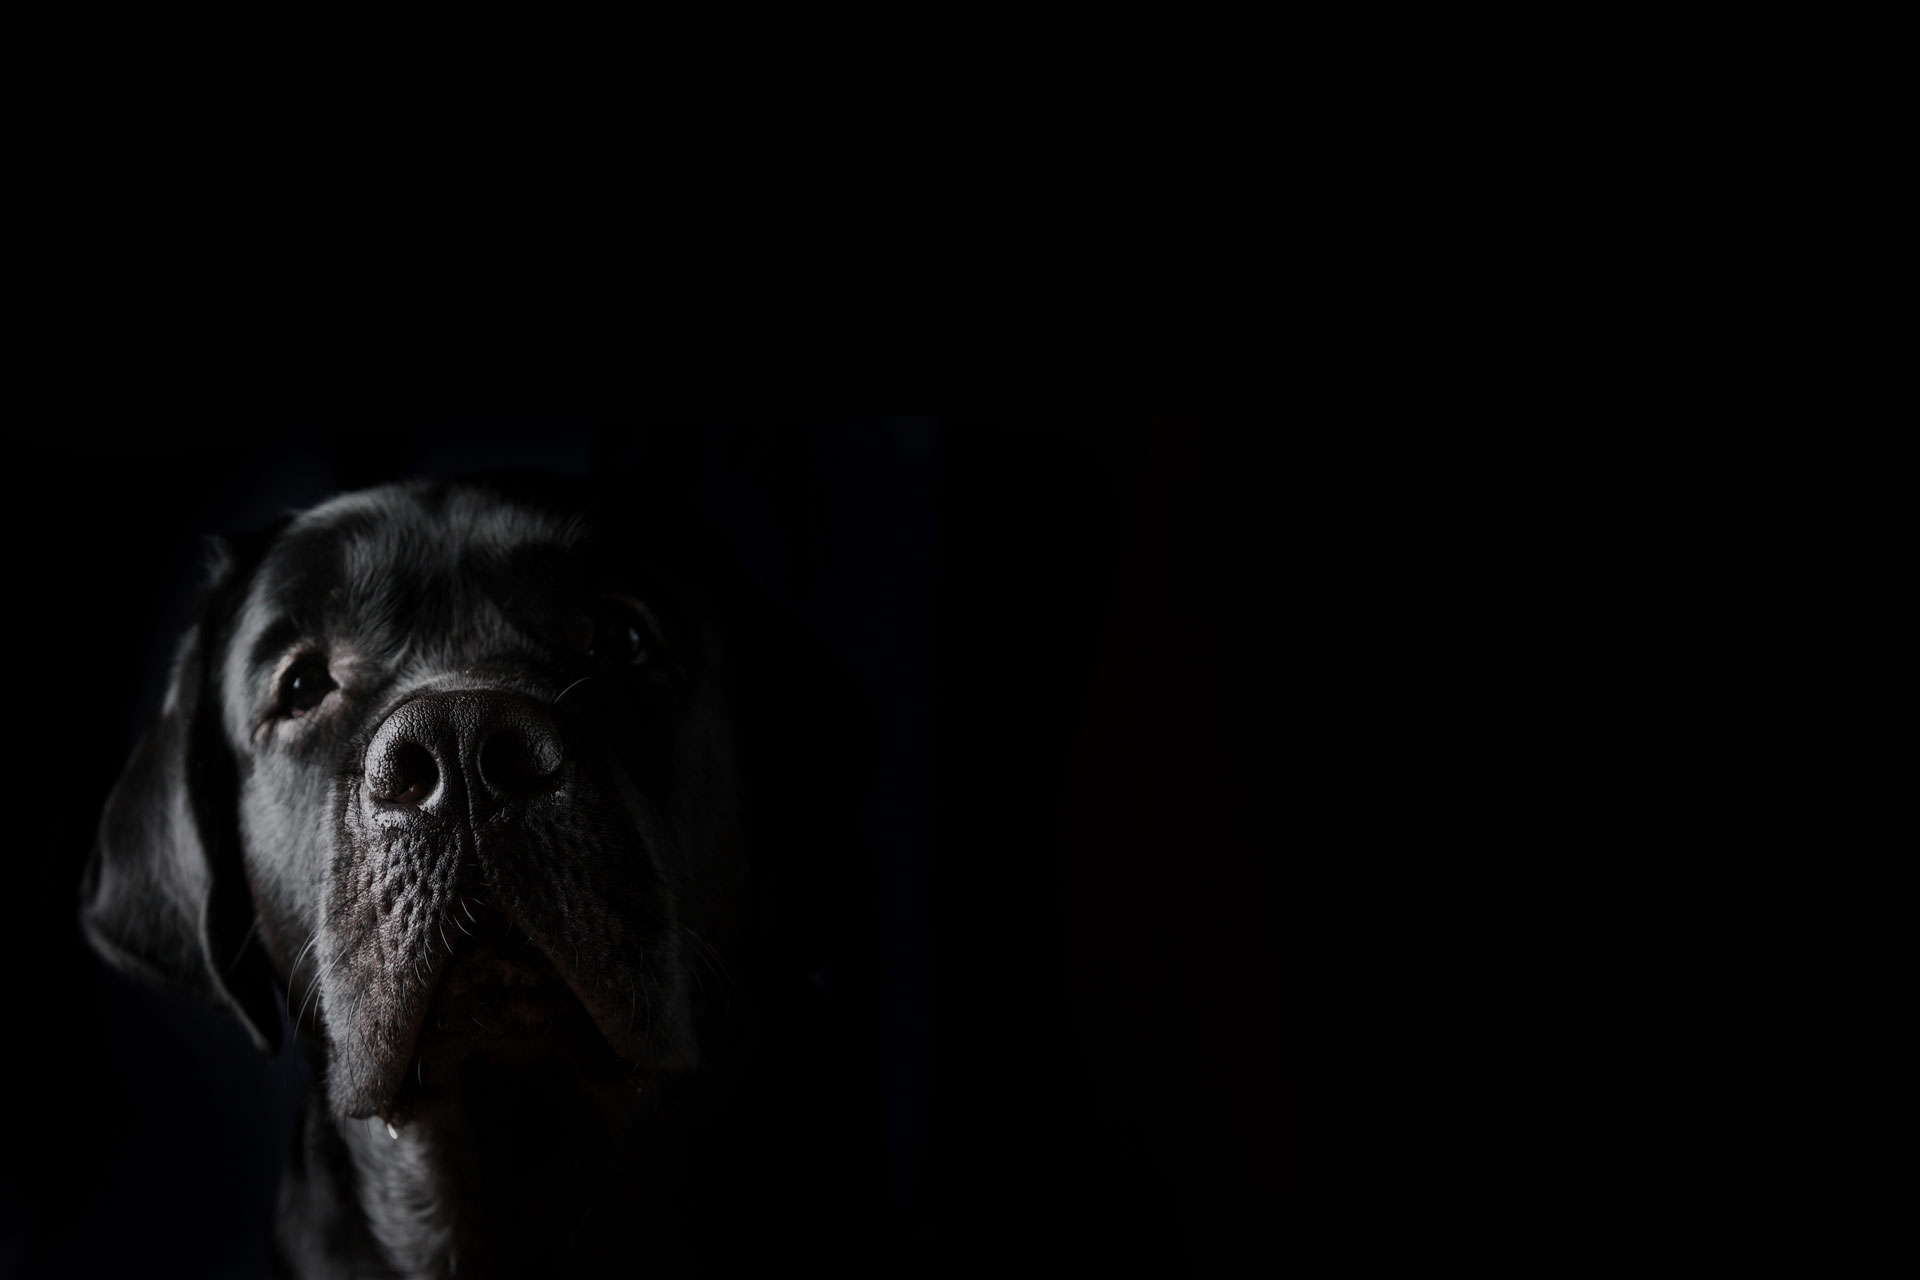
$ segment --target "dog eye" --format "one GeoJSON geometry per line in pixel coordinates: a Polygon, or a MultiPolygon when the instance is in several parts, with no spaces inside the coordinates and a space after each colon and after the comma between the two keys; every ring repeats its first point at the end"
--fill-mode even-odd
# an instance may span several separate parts
{"type": "Polygon", "coordinates": [[[282,682],[281,703],[287,714],[298,717],[317,707],[336,686],[323,662],[315,658],[297,662],[287,673],[282,682]]]}
{"type": "Polygon", "coordinates": [[[637,621],[623,619],[602,620],[596,630],[590,650],[590,656],[609,662],[636,665],[643,663],[648,657],[646,637],[637,621]]]}
{"type": "Polygon", "coordinates": [[[650,657],[651,633],[647,620],[636,607],[619,600],[607,600],[594,619],[593,631],[588,647],[589,656],[602,661],[626,665],[643,665],[650,657]]]}

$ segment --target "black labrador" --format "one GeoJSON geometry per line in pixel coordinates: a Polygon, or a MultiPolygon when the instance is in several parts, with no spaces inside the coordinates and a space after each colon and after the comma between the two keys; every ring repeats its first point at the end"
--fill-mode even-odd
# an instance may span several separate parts
{"type": "Polygon", "coordinates": [[[815,987],[834,944],[854,935],[848,834],[821,793],[821,759],[857,755],[857,715],[819,656],[677,521],[634,502],[592,498],[555,481],[521,477],[392,486],[339,497],[223,552],[158,716],[108,800],[83,892],[82,924],[96,949],[120,969],[219,1001],[270,1051],[290,1026],[312,1059],[316,1084],[279,1195],[276,1269],[297,1276],[661,1275],[756,1267],[770,1257],[854,1263],[835,1215],[865,1187],[827,1187],[867,1131],[833,1118],[834,1041],[815,987]]]}

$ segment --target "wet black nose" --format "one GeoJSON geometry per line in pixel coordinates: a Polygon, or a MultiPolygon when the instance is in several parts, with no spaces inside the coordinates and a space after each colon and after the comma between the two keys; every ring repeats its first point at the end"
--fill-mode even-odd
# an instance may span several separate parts
{"type": "Polygon", "coordinates": [[[365,754],[366,779],[374,802],[390,808],[413,808],[430,815],[470,807],[477,818],[533,791],[557,772],[564,756],[559,735],[543,705],[524,695],[505,691],[465,690],[416,696],[394,710],[375,735],[365,754]]]}

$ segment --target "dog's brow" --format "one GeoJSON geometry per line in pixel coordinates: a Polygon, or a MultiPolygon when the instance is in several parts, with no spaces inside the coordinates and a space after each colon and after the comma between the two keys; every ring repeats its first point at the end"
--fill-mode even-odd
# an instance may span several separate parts
{"type": "Polygon", "coordinates": [[[282,652],[299,638],[300,630],[295,622],[289,617],[281,616],[265,627],[249,649],[248,658],[250,672],[271,666],[282,652]]]}

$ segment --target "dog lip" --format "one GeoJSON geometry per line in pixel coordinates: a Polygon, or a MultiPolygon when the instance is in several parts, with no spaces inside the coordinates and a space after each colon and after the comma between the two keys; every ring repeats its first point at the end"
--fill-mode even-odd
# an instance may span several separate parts
{"type": "Polygon", "coordinates": [[[439,974],[426,1009],[423,1029],[457,1037],[493,1039],[539,1034],[578,1000],[549,958],[525,934],[517,935],[507,928],[483,928],[481,932],[455,948],[439,974]]]}
{"type": "Polygon", "coordinates": [[[572,1059],[598,1073],[617,1067],[631,1079],[686,1069],[698,1056],[674,1028],[674,1011],[668,1006],[654,1007],[636,1022],[628,1008],[614,1009],[587,987],[549,940],[546,926],[472,891],[456,898],[431,935],[446,946],[433,945],[425,982],[406,1029],[396,1028],[389,1065],[354,1098],[349,1114],[384,1112],[400,1119],[450,1084],[449,1074],[475,1055],[572,1059]]]}
{"type": "Polygon", "coordinates": [[[436,1063],[492,1050],[565,1054],[607,1052],[620,1061],[637,1066],[601,1024],[577,983],[566,975],[549,949],[513,915],[475,903],[470,911],[455,910],[474,923],[460,925],[436,970],[412,1037],[409,1078],[417,1076],[422,1059],[430,1076],[436,1063]]]}

